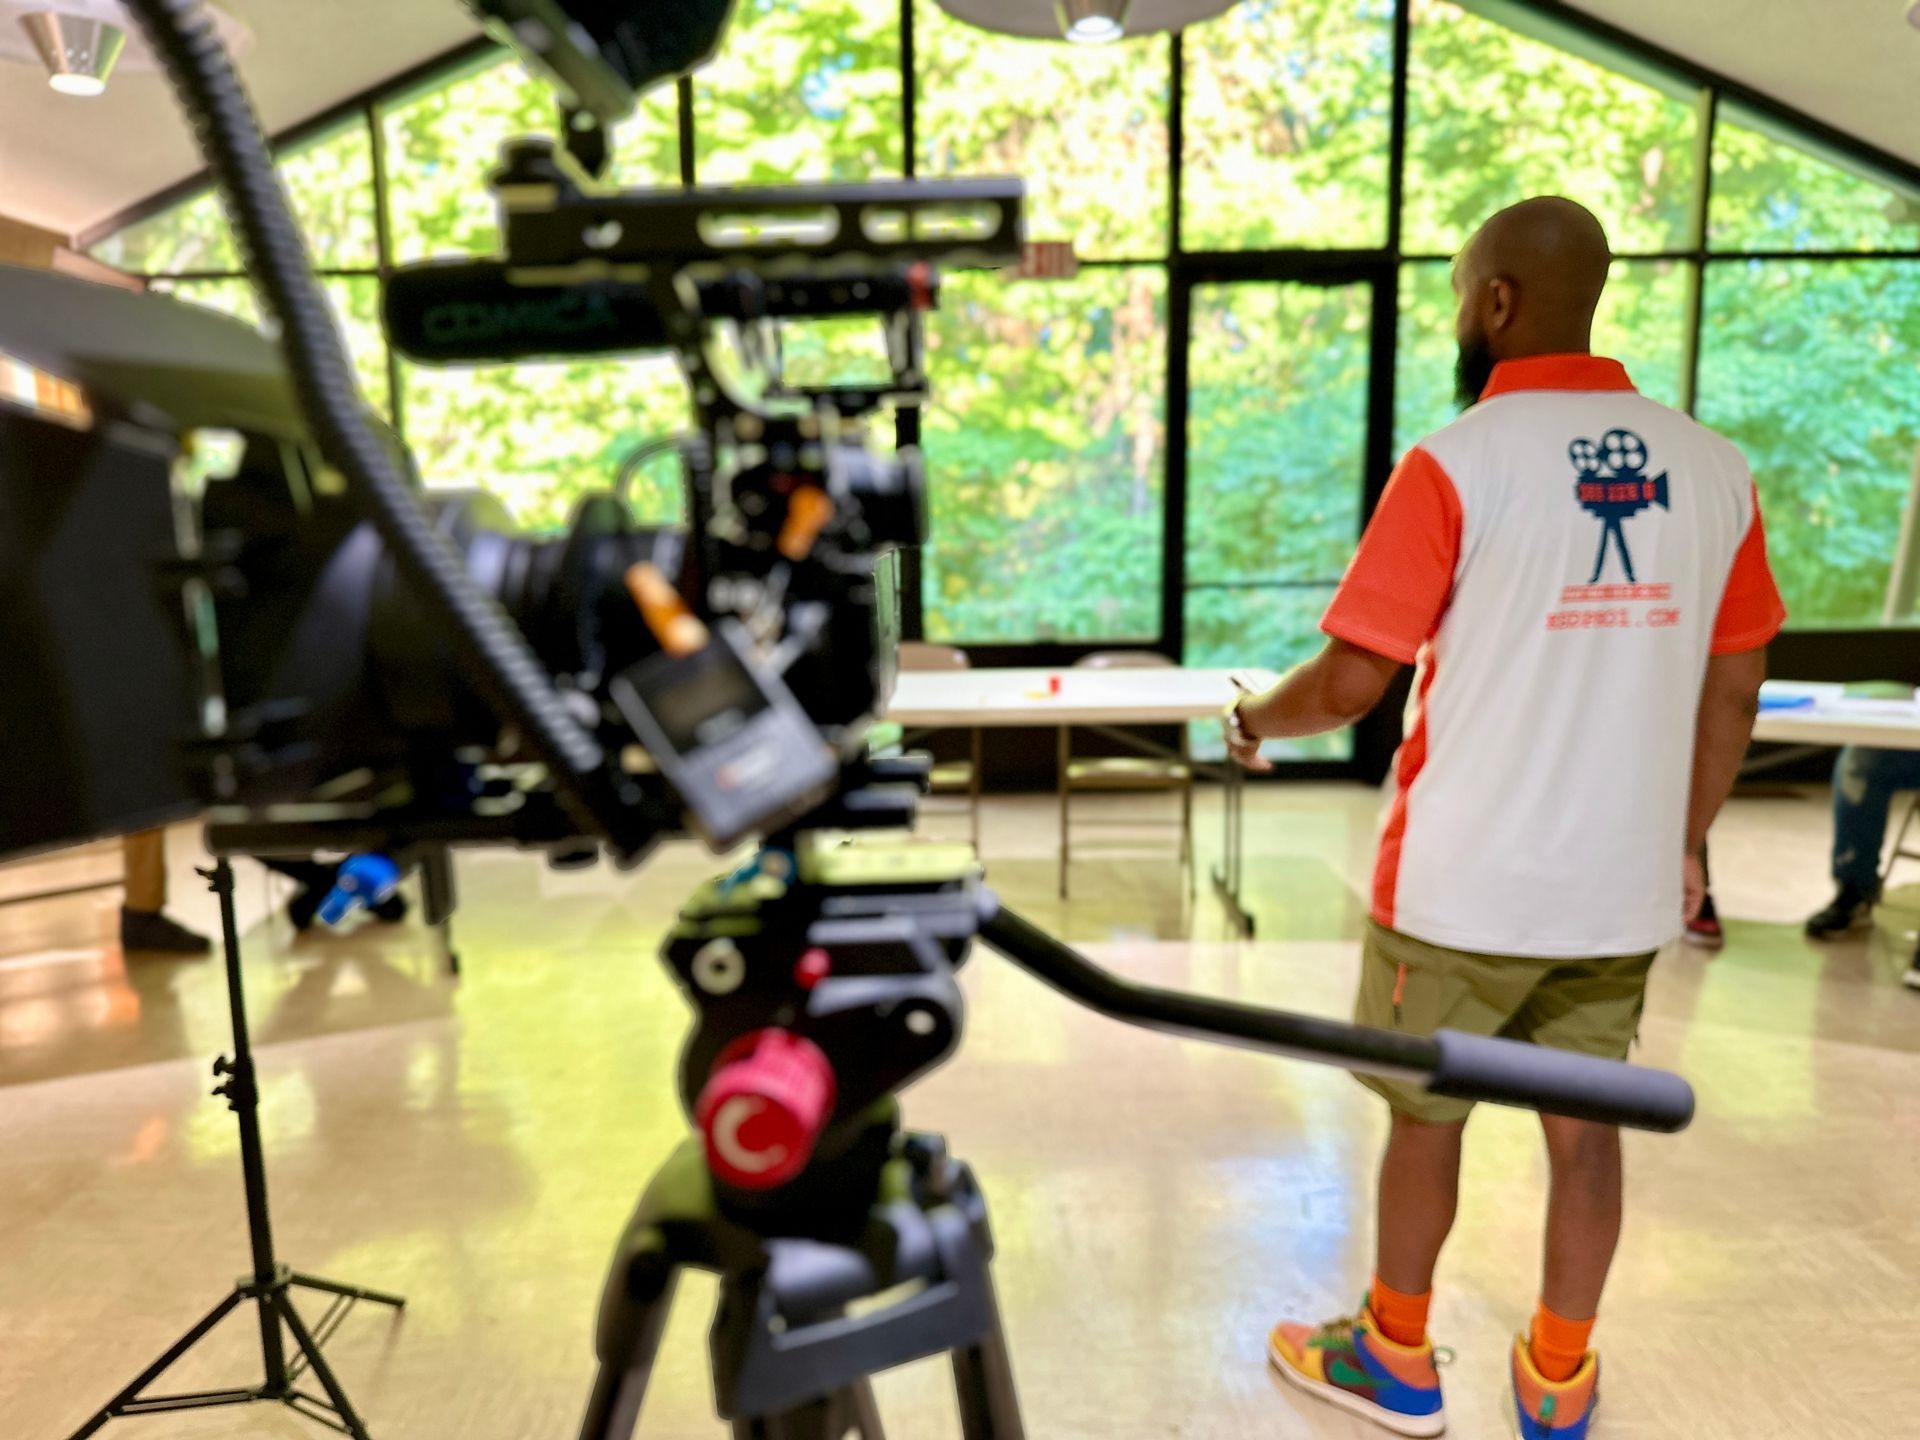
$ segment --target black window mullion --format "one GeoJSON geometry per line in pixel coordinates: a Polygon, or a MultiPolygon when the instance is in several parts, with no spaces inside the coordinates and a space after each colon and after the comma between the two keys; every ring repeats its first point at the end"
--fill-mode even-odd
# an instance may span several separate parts
{"type": "Polygon", "coordinates": [[[682,185],[689,188],[697,184],[697,170],[695,146],[695,123],[692,79],[688,76],[681,76],[676,84],[680,175],[682,185]]]}
{"type": "Polygon", "coordinates": [[[1692,416],[1697,406],[1706,277],[1705,257],[1708,252],[1712,201],[1712,164],[1719,103],[1718,91],[1710,87],[1702,92],[1695,149],[1696,175],[1689,237],[1697,252],[1690,263],[1687,297],[1688,319],[1683,344],[1680,408],[1692,416]]]}

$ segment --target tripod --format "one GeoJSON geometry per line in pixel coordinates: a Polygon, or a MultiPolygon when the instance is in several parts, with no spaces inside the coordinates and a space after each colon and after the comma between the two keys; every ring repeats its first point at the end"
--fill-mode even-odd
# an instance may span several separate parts
{"type": "Polygon", "coordinates": [[[214,1074],[225,1078],[214,1090],[237,1115],[253,1267],[215,1307],[75,1432],[70,1440],[83,1440],[117,1417],[275,1400],[356,1440],[368,1440],[367,1432],[320,1349],[358,1300],[400,1308],[403,1298],[294,1272],[276,1260],[271,1237],[256,1088],[243,989],[231,867],[224,855],[203,875],[219,899],[235,1055],[214,1061],[214,1074]],[[264,1378],[258,1386],[160,1395],[145,1395],[146,1388],[241,1305],[257,1304],[264,1378]],[[317,1323],[310,1327],[294,1307],[291,1293],[297,1287],[333,1297],[317,1323]],[[310,1371],[323,1394],[316,1397],[297,1384],[310,1371]],[[288,1360],[282,1326],[296,1353],[288,1360]]]}
{"type": "Polygon", "coordinates": [[[936,1135],[896,1133],[897,1104],[877,1105],[848,1156],[813,1179],[808,1194],[788,1198],[781,1235],[771,1236],[720,1210],[699,1140],[684,1141],[649,1184],[616,1252],[602,1302],[597,1344],[600,1362],[580,1440],[628,1440],[634,1433],[682,1266],[718,1270],[722,1293],[711,1336],[717,1407],[737,1440],[886,1440],[869,1376],[915,1360],[945,1353],[952,1364],[964,1440],[1025,1440],[990,1273],[992,1246],[983,1197],[967,1168],[950,1158],[936,1135]]]}

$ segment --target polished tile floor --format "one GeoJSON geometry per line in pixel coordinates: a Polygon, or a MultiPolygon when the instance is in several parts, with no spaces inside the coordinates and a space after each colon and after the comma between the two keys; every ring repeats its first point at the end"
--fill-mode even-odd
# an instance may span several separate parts
{"type": "MultiPolygon", "coordinates": [[[[378,1440],[558,1440],[573,1433],[589,1377],[592,1311],[608,1249],[640,1185],[682,1131],[668,1084],[684,1010],[650,954],[679,897],[713,862],[684,848],[635,873],[552,873],[520,855],[463,856],[458,983],[414,927],[292,939],[261,871],[242,866],[242,912],[278,1241],[299,1268],[407,1293],[405,1318],[358,1310],[328,1348],[378,1440]]],[[[1906,1436],[1920,1405],[1913,1350],[1920,1277],[1920,997],[1898,986],[1902,943],[1885,935],[1819,948],[1800,938],[1797,921],[1824,898],[1824,797],[1810,790],[1738,801],[1716,834],[1715,869],[1732,942],[1717,960],[1676,949],[1657,970],[1642,1058],[1683,1069],[1698,1085],[1702,1118],[1684,1137],[1633,1137],[1629,1230],[1601,1329],[1610,1379],[1599,1435],[1636,1439],[1906,1436]]],[[[1361,1426],[1297,1399],[1265,1373],[1261,1337],[1279,1312],[1319,1315],[1352,1305],[1366,1277],[1368,1183],[1383,1125],[1375,1103],[1340,1073],[1126,1030],[1074,1008],[996,958],[968,966],[971,1030],[961,1055],[908,1094],[912,1122],[945,1130],[988,1185],[1001,1247],[999,1277],[1031,1434],[1039,1440],[1361,1436],[1361,1426]]],[[[0,909],[0,1438],[58,1440],[213,1301],[245,1264],[235,1132],[225,1106],[207,1098],[208,1059],[227,1045],[225,995],[213,962],[124,962],[110,938],[115,894],[0,909]]],[[[992,801],[983,846],[1005,899],[1135,977],[1337,1015],[1351,994],[1375,796],[1352,786],[1259,789],[1249,815],[1249,884],[1262,938],[1235,942],[1205,888],[1190,906],[1155,831],[1090,836],[1069,903],[1056,900],[1051,801],[992,801]]],[[[1446,1379],[1454,1436],[1503,1436],[1503,1340],[1530,1307],[1544,1175],[1529,1117],[1487,1110],[1470,1132],[1463,1217],[1443,1266],[1435,1329],[1459,1354],[1446,1379]]],[[[718,1438],[703,1377],[707,1284],[684,1287],[642,1436],[718,1438]]],[[[158,1439],[323,1434],[285,1411],[257,1408],[118,1421],[105,1433],[158,1439]]],[[[881,1383],[894,1440],[941,1440],[958,1432],[938,1371],[918,1366],[881,1383]]],[[[236,1320],[177,1376],[185,1387],[247,1382],[249,1329],[236,1320]]],[[[175,835],[177,913],[210,927],[211,898],[191,892],[192,833],[175,835]]],[[[58,882],[113,869],[109,850],[60,862],[58,882]]],[[[1203,862],[1218,813],[1202,802],[1203,862]]]]}

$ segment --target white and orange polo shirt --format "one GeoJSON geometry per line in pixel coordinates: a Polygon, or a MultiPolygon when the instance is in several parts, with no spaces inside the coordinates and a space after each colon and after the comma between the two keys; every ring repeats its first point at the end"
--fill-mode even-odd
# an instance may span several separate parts
{"type": "Polygon", "coordinates": [[[1639,395],[1619,362],[1589,355],[1551,355],[1499,364],[1479,404],[1411,450],[1396,469],[1321,626],[1327,634],[1419,668],[1375,871],[1372,914],[1380,924],[1428,943],[1485,953],[1546,957],[1604,957],[1653,950],[1681,930],[1681,875],[1698,703],[1708,656],[1757,649],[1778,634],[1786,613],[1769,569],[1755,483],[1737,448],[1684,414],[1639,395]]]}

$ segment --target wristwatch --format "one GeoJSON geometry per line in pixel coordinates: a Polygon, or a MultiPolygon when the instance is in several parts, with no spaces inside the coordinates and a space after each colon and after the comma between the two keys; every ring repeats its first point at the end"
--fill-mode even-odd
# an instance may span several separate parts
{"type": "Polygon", "coordinates": [[[1223,709],[1222,719],[1230,744],[1247,745],[1257,743],[1257,739],[1248,728],[1240,712],[1240,707],[1251,693],[1240,685],[1236,676],[1236,694],[1223,709]]]}

